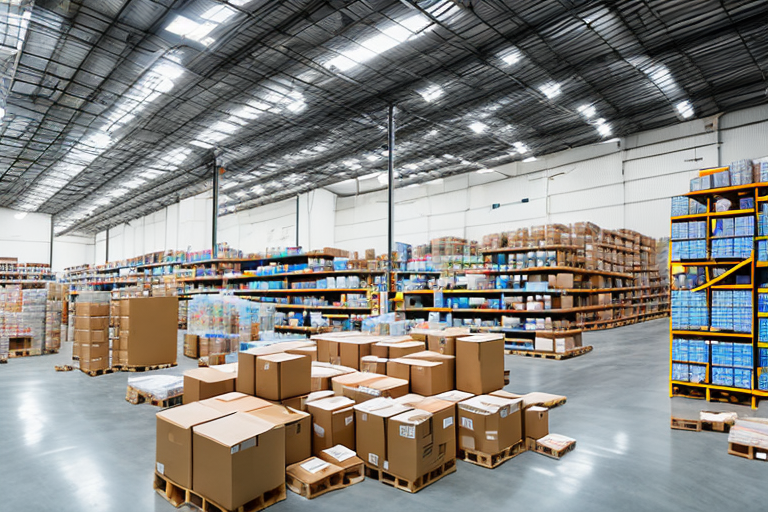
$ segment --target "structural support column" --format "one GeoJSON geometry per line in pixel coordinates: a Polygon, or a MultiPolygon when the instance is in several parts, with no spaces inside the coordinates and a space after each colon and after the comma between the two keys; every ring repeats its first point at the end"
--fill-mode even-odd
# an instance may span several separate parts
{"type": "Polygon", "coordinates": [[[219,199],[219,177],[220,171],[216,163],[216,159],[214,155],[213,160],[213,193],[212,216],[212,257],[217,259],[217,237],[218,221],[219,199]]]}
{"type": "Polygon", "coordinates": [[[388,208],[388,250],[387,283],[388,301],[391,300],[393,292],[392,285],[394,237],[394,163],[395,137],[394,104],[390,104],[388,108],[388,208]]]}
{"type": "Polygon", "coordinates": [[[109,263],[109,251],[110,235],[110,231],[109,226],[106,230],[105,251],[105,263],[109,263]]]}
{"type": "Polygon", "coordinates": [[[53,254],[54,232],[54,219],[52,215],[50,218],[50,234],[49,257],[49,264],[52,270],[53,264],[53,254]]]}
{"type": "MultiPolygon", "coordinates": [[[[298,194],[296,197],[296,223],[295,242],[295,246],[298,247],[300,246],[300,236],[299,232],[300,214],[300,197],[298,194]]],[[[310,250],[310,248],[306,246],[305,250],[310,250]]]]}

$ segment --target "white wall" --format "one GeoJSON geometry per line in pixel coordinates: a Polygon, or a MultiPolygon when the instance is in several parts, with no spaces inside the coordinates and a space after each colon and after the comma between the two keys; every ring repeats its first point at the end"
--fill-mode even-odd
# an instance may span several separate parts
{"type": "MultiPolygon", "coordinates": [[[[21,212],[0,207],[0,257],[14,257],[24,263],[50,263],[50,250],[51,216],[46,214],[29,213],[22,219],[16,219],[15,215],[21,212]]],[[[54,238],[52,270],[61,272],[64,268],[94,261],[94,238],[87,236],[63,236],[54,238]]]]}

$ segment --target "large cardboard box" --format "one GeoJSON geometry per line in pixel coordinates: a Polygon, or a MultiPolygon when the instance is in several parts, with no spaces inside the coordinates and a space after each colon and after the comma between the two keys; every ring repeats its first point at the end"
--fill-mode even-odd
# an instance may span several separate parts
{"type": "Polygon", "coordinates": [[[75,330],[101,330],[108,329],[109,325],[109,317],[81,317],[75,316],[75,330]]]}
{"type": "Polygon", "coordinates": [[[343,445],[350,449],[355,451],[354,401],[346,397],[336,396],[310,402],[306,404],[308,412],[312,415],[313,427],[312,450],[314,455],[318,455],[321,451],[339,444],[343,445]]]}
{"type": "Polygon", "coordinates": [[[361,371],[366,373],[387,374],[387,365],[388,359],[380,357],[373,355],[368,356],[363,356],[361,359],[361,371]]]}
{"type": "Polygon", "coordinates": [[[236,413],[231,415],[193,427],[193,490],[226,509],[232,511],[265,493],[283,485],[285,480],[285,429],[250,415],[242,413],[236,413]]]}
{"type": "Polygon", "coordinates": [[[85,361],[100,358],[107,358],[109,355],[109,343],[81,343],[80,348],[80,357],[81,361],[85,361]]]}
{"type": "Polygon", "coordinates": [[[340,365],[360,370],[360,361],[363,356],[371,355],[371,347],[378,342],[378,338],[364,337],[359,338],[354,338],[338,340],[338,348],[340,359],[340,365]]]}
{"type": "Polygon", "coordinates": [[[521,399],[509,399],[488,395],[483,395],[471,398],[458,404],[459,414],[458,422],[459,426],[459,447],[463,449],[477,451],[488,454],[496,454],[522,441],[522,424],[521,399]]]}
{"type": "Polygon", "coordinates": [[[87,372],[91,371],[104,370],[110,368],[108,355],[106,356],[94,357],[87,360],[81,357],[80,362],[80,370],[87,372]]]}
{"type": "Polygon", "coordinates": [[[235,374],[220,371],[213,368],[198,368],[184,371],[184,388],[183,403],[186,404],[228,393],[233,392],[236,378],[235,374]]]}
{"type": "Polygon", "coordinates": [[[251,395],[256,395],[256,362],[259,356],[263,356],[283,353],[287,350],[310,346],[314,345],[310,342],[305,342],[298,341],[294,342],[282,342],[267,346],[240,352],[238,354],[238,378],[235,389],[239,392],[251,395]]]}
{"type": "Polygon", "coordinates": [[[281,405],[270,405],[267,407],[254,410],[248,414],[256,416],[274,425],[283,425],[285,429],[285,460],[286,465],[294,464],[309,458],[312,453],[311,417],[308,413],[281,405]]]}
{"type": "Polygon", "coordinates": [[[387,376],[364,372],[356,372],[338,376],[331,379],[331,384],[334,394],[341,396],[345,396],[354,399],[356,388],[361,385],[366,385],[379,379],[386,377],[387,376]]]}
{"type": "Polygon", "coordinates": [[[543,407],[535,406],[531,406],[524,411],[524,434],[526,438],[537,440],[549,434],[548,409],[543,407]]]}
{"type": "Polygon", "coordinates": [[[109,303],[98,303],[76,302],[75,305],[75,317],[109,317],[110,306],[109,303]]]}
{"type": "Polygon", "coordinates": [[[272,406],[271,402],[245,394],[236,392],[231,392],[216,396],[212,398],[202,399],[199,403],[206,406],[225,413],[243,412],[247,412],[272,406]]]}
{"type": "Polygon", "coordinates": [[[256,382],[256,395],[262,398],[276,401],[307,394],[311,392],[311,359],[307,356],[283,353],[258,357],[257,361],[256,382]]]}
{"type": "Polygon", "coordinates": [[[387,455],[388,419],[392,417],[412,409],[411,407],[398,404],[390,398],[381,397],[370,400],[354,406],[355,412],[356,436],[356,449],[358,456],[370,466],[381,469],[388,470],[387,455]]]}
{"type": "Polygon", "coordinates": [[[409,390],[409,384],[407,380],[390,377],[384,377],[362,385],[358,385],[355,391],[354,398],[357,404],[377,397],[387,397],[396,398],[408,394],[409,390]]]}
{"type": "Polygon", "coordinates": [[[434,445],[434,436],[432,414],[425,411],[415,409],[389,418],[387,435],[388,447],[387,454],[389,466],[388,472],[407,480],[414,481],[433,469],[440,455],[434,445]]]}
{"type": "Polygon", "coordinates": [[[160,411],[156,415],[156,471],[180,486],[187,488],[192,488],[193,453],[192,448],[192,427],[224,417],[231,413],[214,410],[199,403],[192,403],[160,411]]]}
{"type": "Polygon", "coordinates": [[[328,390],[332,389],[332,378],[351,373],[358,373],[354,369],[322,362],[313,362],[311,369],[311,392],[315,391],[328,390]]]}
{"type": "Polygon", "coordinates": [[[445,378],[446,378],[445,384],[446,390],[454,390],[455,386],[456,362],[456,357],[452,355],[439,353],[432,351],[424,351],[406,355],[403,359],[414,359],[418,360],[440,362],[446,366],[445,378]]]}
{"type": "Polygon", "coordinates": [[[434,443],[437,449],[440,458],[437,462],[441,464],[445,462],[456,458],[457,441],[456,428],[456,422],[457,412],[455,403],[430,397],[408,404],[415,408],[432,413],[433,417],[434,439],[434,443]]]}
{"type": "Polygon", "coordinates": [[[535,338],[534,347],[535,351],[548,352],[554,352],[554,340],[550,338],[537,337],[535,338]]]}
{"type": "Polygon", "coordinates": [[[456,359],[456,389],[480,395],[504,388],[504,342],[503,335],[488,334],[457,338],[456,343],[457,350],[456,359]]]}
{"type": "Polygon", "coordinates": [[[468,335],[470,332],[468,328],[449,328],[442,331],[432,332],[427,335],[428,350],[434,352],[449,355],[455,355],[456,338],[468,335]]]}
{"type": "Polygon", "coordinates": [[[411,341],[399,341],[395,342],[389,341],[384,341],[376,343],[372,348],[372,355],[388,359],[393,359],[401,357],[414,352],[419,352],[425,350],[426,347],[424,341],[409,340],[411,341]]]}
{"type": "Polygon", "coordinates": [[[127,346],[128,356],[127,365],[132,366],[149,366],[175,363],[177,354],[178,308],[178,297],[144,297],[125,299],[121,301],[121,314],[130,318],[130,327],[127,346]]]}
{"type": "Polygon", "coordinates": [[[305,347],[298,347],[289,349],[284,352],[289,354],[300,355],[308,356],[313,363],[317,361],[317,346],[307,346],[305,347]]]}
{"type": "Polygon", "coordinates": [[[186,334],[184,341],[184,355],[187,357],[196,358],[200,357],[199,352],[199,336],[195,334],[186,334]]]}
{"type": "Polygon", "coordinates": [[[449,372],[449,366],[441,362],[431,361],[427,361],[416,359],[402,358],[395,361],[409,368],[410,390],[414,393],[424,396],[431,396],[451,390],[453,388],[449,384],[453,380],[449,372]]]}

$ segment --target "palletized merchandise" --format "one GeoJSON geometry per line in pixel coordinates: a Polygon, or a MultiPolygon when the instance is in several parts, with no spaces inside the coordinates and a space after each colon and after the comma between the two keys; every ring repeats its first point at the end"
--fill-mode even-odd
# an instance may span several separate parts
{"type": "Polygon", "coordinates": [[[709,345],[707,341],[703,340],[688,340],[688,361],[700,363],[709,363],[709,345]]]}
{"type": "Polygon", "coordinates": [[[689,374],[690,370],[688,364],[672,363],[672,380],[679,381],[683,381],[687,382],[689,379],[689,374]]]}
{"type": "Polygon", "coordinates": [[[734,373],[734,369],[730,367],[716,367],[712,366],[712,384],[721,386],[725,386],[732,387],[733,385],[734,373]]]}
{"type": "Polygon", "coordinates": [[[733,367],[733,343],[729,342],[714,342],[711,344],[712,356],[712,363],[713,367],[716,366],[733,367]]]}
{"type": "Polygon", "coordinates": [[[733,361],[732,365],[735,367],[746,368],[753,368],[753,348],[751,344],[733,343],[733,361]]]}
{"type": "Polygon", "coordinates": [[[748,369],[738,368],[733,368],[733,386],[738,388],[751,389],[752,387],[752,370],[748,369]]]}
{"type": "Polygon", "coordinates": [[[759,341],[763,342],[764,341],[768,342],[768,318],[758,318],[758,337],[759,341]]]}
{"type": "Polygon", "coordinates": [[[680,216],[689,214],[689,198],[682,196],[673,196],[671,199],[671,216],[680,216]]]}
{"type": "Polygon", "coordinates": [[[707,380],[707,368],[703,365],[698,365],[692,364],[688,367],[690,368],[689,377],[689,381],[693,383],[705,383],[707,380]]]}
{"type": "Polygon", "coordinates": [[[673,290],[671,295],[672,323],[673,329],[700,328],[709,326],[709,322],[707,300],[706,292],[693,292],[686,290],[673,290]]]}
{"type": "Polygon", "coordinates": [[[764,240],[760,240],[758,243],[758,261],[768,261],[768,241],[764,240]]]}
{"type": "Polygon", "coordinates": [[[768,366],[762,366],[758,368],[758,374],[757,385],[759,390],[768,390],[768,366]]]}
{"type": "Polygon", "coordinates": [[[672,357],[673,361],[678,361],[685,362],[689,361],[689,340],[681,339],[674,339],[672,349],[672,357]]]}
{"type": "Polygon", "coordinates": [[[719,188],[731,186],[730,175],[728,171],[720,171],[722,172],[715,173],[711,175],[712,185],[713,183],[713,188],[719,188]]]}
{"type": "Polygon", "coordinates": [[[731,185],[735,186],[748,184],[753,182],[752,161],[750,160],[741,160],[734,162],[729,166],[729,170],[731,185]]]}
{"type": "Polygon", "coordinates": [[[740,217],[734,217],[734,236],[752,236],[754,233],[754,216],[742,216],[740,217]]]}
{"type": "Polygon", "coordinates": [[[768,161],[764,161],[762,162],[756,163],[756,180],[759,182],[768,182],[768,161]]]}

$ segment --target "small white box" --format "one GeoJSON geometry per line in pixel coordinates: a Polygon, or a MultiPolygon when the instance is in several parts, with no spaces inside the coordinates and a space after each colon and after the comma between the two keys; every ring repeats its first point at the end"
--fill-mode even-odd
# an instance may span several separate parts
{"type": "Polygon", "coordinates": [[[553,352],[554,348],[554,340],[549,338],[544,338],[536,337],[534,346],[536,351],[540,351],[553,352]]]}

